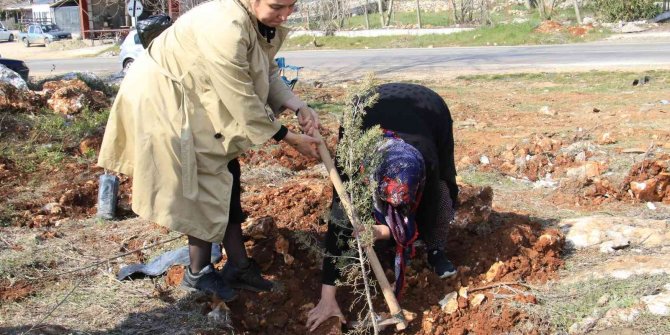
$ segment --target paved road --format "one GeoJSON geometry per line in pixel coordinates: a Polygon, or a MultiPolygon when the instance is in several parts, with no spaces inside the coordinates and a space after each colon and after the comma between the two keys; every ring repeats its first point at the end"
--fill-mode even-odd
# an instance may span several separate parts
{"type": "MultiPolygon", "coordinates": [[[[402,49],[291,51],[282,53],[290,64],[299,65],[312,70],[316,69],[327,77],[344,78],[370,71],[374,71],[381,75],[402,72],[422,72],[428,74],[439,71],[484,71],[491,72],[515,70],[590,69],[625,68],[629,67],[670,68],[670,43],[609,43],[598,43],[540,46],[490,47],[466,47],[402,49]]],[[[33,74],[45,74],[50,72],[91,71],[99,73],[106,72],[117,72],[120,68],[117,58],[109,57],[54,60],[36,60],[27,62],[33,74]]]]}

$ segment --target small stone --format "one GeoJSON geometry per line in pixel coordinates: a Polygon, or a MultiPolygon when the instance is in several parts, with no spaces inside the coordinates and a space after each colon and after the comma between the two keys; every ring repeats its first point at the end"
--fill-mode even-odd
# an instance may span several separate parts
{"type": "Polygon", "coordinates": [[[597,319],[593,317],[588,317],[584,319],[571,325],[568,330],[568,334],[573,335],[579,335],[588,333],[593,327],[596,323],[597,319]]]}
{"type": "Polygon", "coordinates": [[[627,247],[630,245],[630,241],[626,239],[620,239],[616,240],[603,242],[600,246],[600,252],[605,253],[611,253],[617,250],[619,250],[627,247]]]}
{"type": "Polygon", "coordinates": [[[582,162],[586,161],[586,153],[584,151],[580,151],[575,157],[575,161],[578,162],[582,162]]]}
{"type": "Polygon", "coordinates": [[[479,161],[482,165],[486,165],[490,164],[490,160],[487,156],[483,155],[485,156],[481,156],[479,161]]]}
{"type": "Polygon", "coordinates": [[[450,314],[454,312],[458,309],[458,293],[454,291],[446,295],[443,299],[439,301],[439,306],[440,304],[441,308],[445,313],[450,314]]]}
{"type": "Polygon", "coordinates": [[[220,302],[212,311],[207,314],[208,320],[213,323],[220,327],[227,328],[231,327],[230,309],[226,306],[224,302],[220,302]]]}
{"type": "Polygon", "coordinates": [[[599,307],[603,307],[604,306],[608,303],[610,298],[609,294],[605,294],[599,298],[597,302],[597,306],[599,307]]]}
{"type": "Polygon", "coordinates": [[[617,142],[617,141],[609,132],[605,132],[607,133],[602,134],[598,141],[599,144],[604,145],[609,144],[613,144],[617,142]]]}
{"type": "Polygon", "coordinates": [[[656,210],[656,206],[651,202],[647,202],[646,204],[647,208],[649,208],[651,210],[656,210]]]}
{"type": "Polygon", "coordinates": [[[653,314],[663,316],[670,316],[670,291],[666,291],[659,294],[647,296],[643,296],[641,299],[646,305],[648,311],[653,314]]]}
{"type": "Polygon", "coordinates": [[[462,287],[461,287],[458,292],[459,297],[468,298],[468,287],[466,286],[462,287]]]}
{"type": "Polygon", "coordinates": [[[486,274],[486,281],[490,282],[490,281],[494,280],[500,271],[500,268],[505,264],[501,261],[497,261],[499,262],[494,263],[489,269],[486,274]]]}
{"type": "Polygon", "coordinates": [[[596,107],[595,107],[593,107],[593,113],[598,113],[602,111],[598,108],[596,107]]]}
{"type": "Polygon", "coordinates": [[[480,293],[481,294],[476,294],[472,300],[471,300],[470,304],[473,308],[479,306],[486,298],[486,296],[485,295],[480,293]]]}
{"type": "Polygon", "coordinates": [[[544,106],[540,109],[540,113],[543,114],[551,116],[554,116],[558,114],[557,112],[550,109],[549,106],[544,106]]]}

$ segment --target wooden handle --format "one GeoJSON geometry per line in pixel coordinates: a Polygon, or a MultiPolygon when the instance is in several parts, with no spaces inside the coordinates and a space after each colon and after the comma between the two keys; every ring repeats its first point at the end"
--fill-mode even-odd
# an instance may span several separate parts
{"type": "MultiPolygon", "coordinates": [[[[365,251],[369,260],[370,265],[381,288],[384,297],[393,318],[397,319],[396,330],[404,330],[407,326],[407,322],[404,317],[402,310],[398,302],[376,254],[372,246],[366,246],[365,251]]],[[[329,176],[340,199],[347,215],[355,230],[360,228],[360,223],[355,214],[353,207],[340,177],[336,169],[332,159],[323,139],[318,135],[321,139],[321,143],[318,147],[319,154],[322,161],[328,171],[329,176]]]]}

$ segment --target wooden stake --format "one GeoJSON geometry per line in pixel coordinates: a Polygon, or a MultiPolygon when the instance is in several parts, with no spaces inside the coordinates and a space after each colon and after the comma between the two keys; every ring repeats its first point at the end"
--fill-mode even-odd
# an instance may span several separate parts
{"type": "MultiPolygon", "coordinates": [[[[392,317],[397,320],[396,327],[397,330],[404,330],[407,326],[407,322],[400,306],[398,302],[376,254],[372,246],[366,246],[365,251],[368,257],[372,269],[379,284],[392,317]]],[[[332,159],[323,139],[318,135],[322,141],[318,148],[319,154],[323,163],[328,171],[329,176],[340,199],[347,215],[355,230],[360,227],[360,222],[356,216],[352,205],[339,175],[336,169],[332,159]]]]}

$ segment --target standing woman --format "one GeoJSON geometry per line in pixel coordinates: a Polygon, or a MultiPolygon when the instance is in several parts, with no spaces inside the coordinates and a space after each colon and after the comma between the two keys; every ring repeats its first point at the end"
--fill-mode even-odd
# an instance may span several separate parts
{"type": "MultiPolygon", "coordinates": [[[[395,245],[395,292],[398,297],[403,289],[406,260],[412,253],[414,241],[420,237],[426,244],[428,264],[440,278],[447,278],[456,274],[455,266],[447,259],[445,252],[448,225],[453,220],[458,191],[454,158],[453,122],[447,105],[437,93],[421,85],[401,83],[389,83],[377,87],[378,98],[375,104],[366,110],[362,128],[368,129],[378,125],[385,131],[379,139],[376,151],[381,157],[379,165],[367,177],[372,180],[373,214],[376,224],[372,227],[374,240],[393,240],[395,245]]],[[[349,244],[338,241],[338,237],[353,232],[340,225],[348,222],[338,196],[334,194],[326,241],[327,255],[324,259],[320,302],[308,314],[307,327],[312,331],[331,316],[339,316],[343,322],[344,317],[336,300],[336,282],[340,277],[340,273],[334,262],[337,256],[341,256],[349,244]]],[[[347,179],[340,170],[341,179],[347,179]]],[[[339,129],[341,137],[345,129],[339,129]]]]}
{"type": "Polygon", "coordinates": [[[319,129],[318,115],[295,95],[281,80],[274,58],[289,31],[282,25],[293,11],[297,0],[214,0],[200,5],[187,12],[157,38],[137,60],[123,81],[111,111],[101,149],[98,165],[133,177],[132,209],[143,218],[188,235],[190,265],[184,276],[183,284],[186,288],[215,293],[228,302],[236,297],[235,287],[267,292],[273,288],[273,283],[263,278],[257,265],[247,257],[242,238],[241,223],[245,220],[240,201],[240,167],[237,157],[251,147],[270,140],[285,141],[304,155],[318,157],[315,146],[320,141],[309,135],[292,133],[275,118],[275,114],[287,108],[296,112],[303,131],[310,135],[319,129]],[[222,273],[217,273],[210,264],[211,242],[224,244],[228,260],[222,273]]]}

